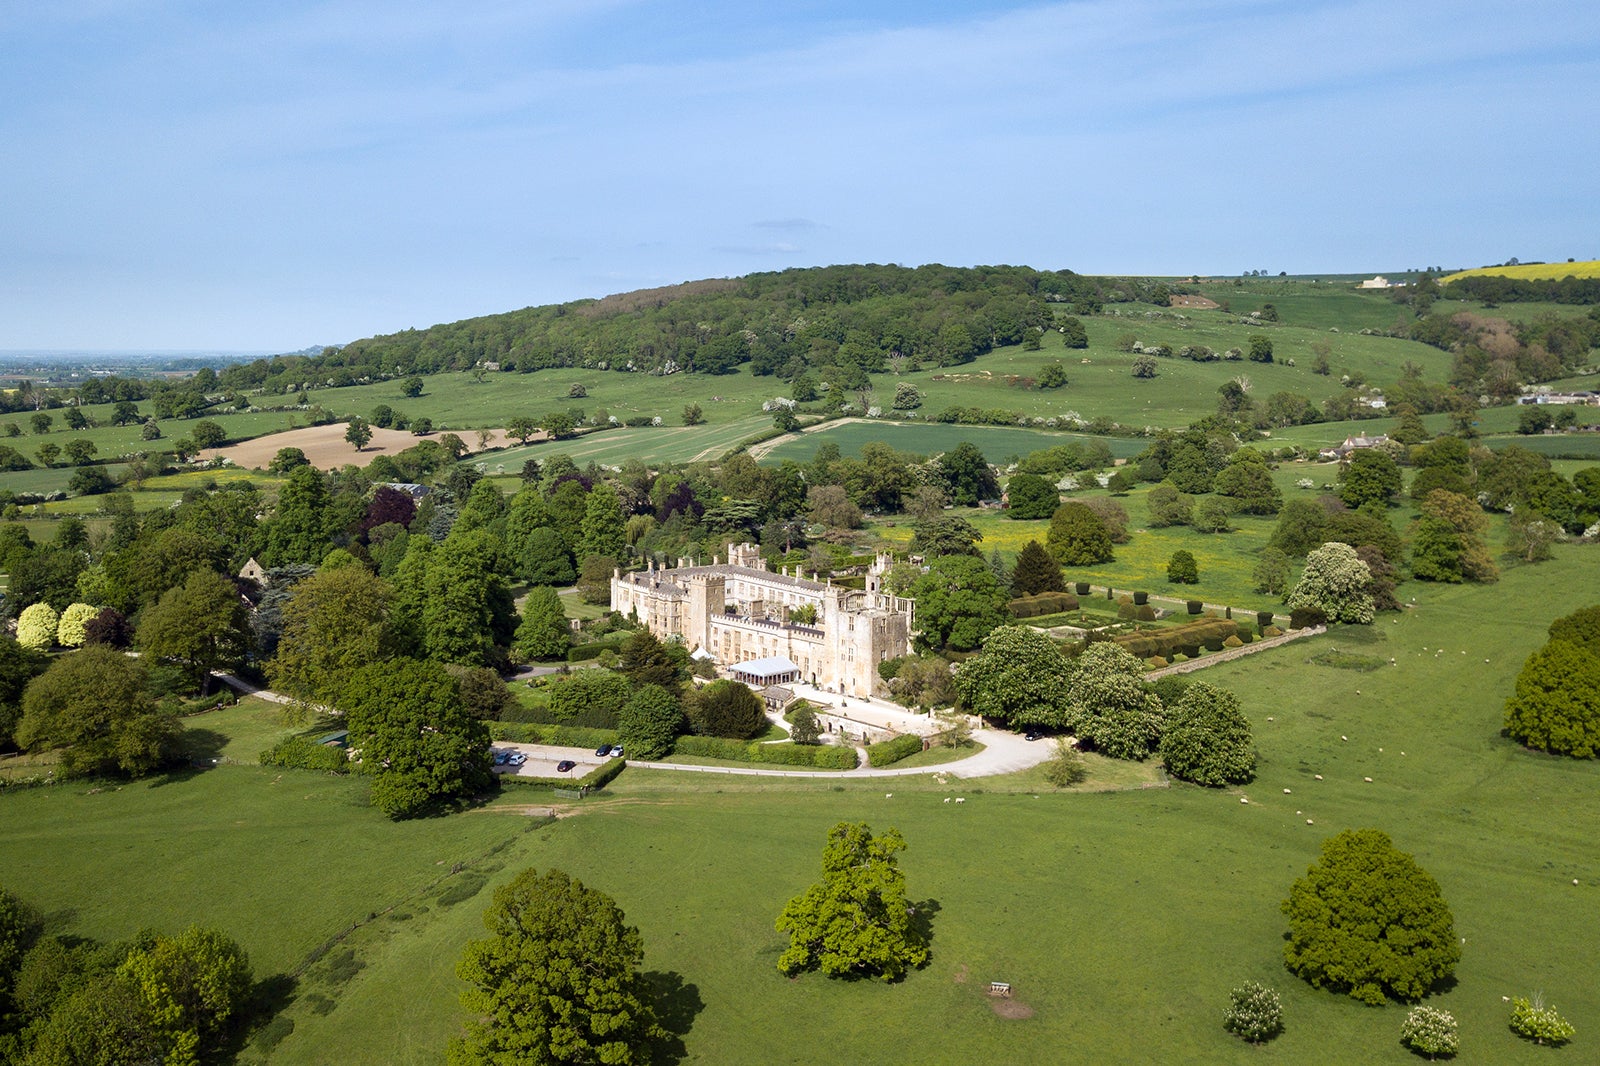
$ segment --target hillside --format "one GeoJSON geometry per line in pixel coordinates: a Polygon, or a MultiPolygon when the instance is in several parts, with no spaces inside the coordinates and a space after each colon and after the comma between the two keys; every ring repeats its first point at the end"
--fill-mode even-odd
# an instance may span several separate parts
{"type": "Polygon", "coordinates": [[[1569,277],[1584,279],[1600,277],[1600,260],[1577,262],[1570,260],[1563,263],[1522,263],[1511,265],[1484,267],[1456,272],[1439,279],[1442,285],[1472,277],[1503,277],[1530,280],[1558,280],[1569,277]]]}

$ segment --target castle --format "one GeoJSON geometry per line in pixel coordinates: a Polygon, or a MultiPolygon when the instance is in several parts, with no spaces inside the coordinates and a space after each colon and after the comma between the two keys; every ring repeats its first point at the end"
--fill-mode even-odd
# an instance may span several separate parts
{"type": "Polygon", "coordinates": [[[754,544],[729,544],[726,563],[714,555],[712,566],[688,565],[685,559],[676,568],[630,572],[615,571],[611,583],[611,606],[622,614],[633,614],[661,639],[678,639],[701,658],[710,658],[732,676],[759,685],[801,682],[845,695],[865,697],[885,689],[876,669],[880,662],[911,653],[913,601],[883,592],[880,584],[891,559],[880,555],[867,574],[865,590],[804,578],[798,568],[772,573],[754,544]],[[814,610],[815,622],[790,621],[792,611],[814,610]]]}

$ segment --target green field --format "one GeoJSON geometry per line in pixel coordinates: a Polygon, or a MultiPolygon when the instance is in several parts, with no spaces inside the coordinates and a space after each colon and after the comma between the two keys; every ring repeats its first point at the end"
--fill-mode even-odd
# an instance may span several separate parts
{"type": "Polygon", "coordinates": [[[1116,458],[1136,456],[1148,443],[1138,438],[1097,438],[1082,434],[1036,429],[953,425],[936,423],[874,421],[844,421],[788,438],[766,453],[761,460],[766,463],[794,460],[803,463],[809,461],[824,442],[835,443],[843,456],[857,456],[866,443],[881,442],[903,451],[924,455],[947,451],[965,441],[976,445],[992,463],[1003,463],[1008,456],[1024,456],[1034,451],[1068,444],[1103,440],[1116,458]]]}
{"type": "MultiPolygon", "coordinates": [[[[1189,787],[1057,795],[1035,779],[936,783],[718,779],[629,770],[598,799],[551,826],[513,811],[541,794],[519,790],[488,811],[393,825],[363,805],[361,782],[242,766],[97,792],[77,785],[5,795],[0,861],[8,887],[43,904],[53,929],[107,937],[201,921],[225,927],[250,950],[258,975],[291,970],[335,933],[396,905],[309,969],[285,1015],[296,1025],[270,1057],[272,1063],[431,1063],[461,1020],[452,969],[495,884],[526,867],[559,867],[612,894],[644,934],[647,970],[673,976],[692,1009],[685,1062],[813,1062],[819,1057],[863,1063],[1029,1062],[1068,1047],[1082,1061],[1401,1063],[1414,1061],[1397,1043],[1403,1007],[1370,1008],[1311,988],[1282,971],[1280,901],[1327,836],[1352,825],[1382,827],[1440,881],[1465,942],[1456,985],[1431,1000],[1461,1020],[1462,1063],[1540,1063],[1552,1055],[1509,1034],[1503,997],[1540,991],[1578,1026],[1577,1055],[1600,1016],[1600,990],[1592,980],[1600,872],[1591,838],[1600,817],[1600,766],[1524,753],[1498,736],[1503,695],[1549,618],[1593,599],[1587,549],[1563,547],[1551,564],[1513,569],[1493,588],[1413,586],[1420,603],[1400,616],[1215,668],[1207,677],[1240,693],[1262,750],[1257,782],[1219,792],[1189,787]],[[773,965],[783,942],[771,925],[784,900],[813,880],[825,830],[842,818],[900,828],[910,845],[901,858],[913,899],[936,902],[932,962],[899,985],[782,978],[773,965]],[[1276,986],[1285,998],[1286,1034],[1263,1051],[1228,1038],[1218,1021],[1228,988],[1250,978],[1276,986]],[[990,980],[1008,980],[1033,1018],[1001,1020],[983,992],[990,980]],[[1330,648],[1396,663],[1365,673],[1314,664],[1330,648]]],[[[217,730],[271,730],[245,713],[212,721],[217,730]]]]}

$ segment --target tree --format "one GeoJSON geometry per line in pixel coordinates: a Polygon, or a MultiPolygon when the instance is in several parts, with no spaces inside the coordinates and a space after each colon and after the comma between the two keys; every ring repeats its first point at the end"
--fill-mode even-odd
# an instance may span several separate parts
{"type": "Polygon", "coordinates": [[[608,605],[610,601],[610,581],[618,566],[618,561],[611,556],[593,555],[584,558],[575,585],[582,600],[591,605],[601,606],[608,605]]]}
{"type": "Polygon", "coordinates": [[[77,438],[67,442],[64,450],[68,460],[73,466],[84,466],[90,463],[97,452],[97,448],[93,441],[81,438],[77,438]]]}
{"type": "Polygon", "coordinates": [[[327,484],[324,475],[312,466],[295,466],[279,494],[275,515],[266,522],[266,545],[260,556],[262,566],[275,567],[296,563],[315,563],[327,552],[330,537],[327,484]]]}
{"type": "Polygon", "coordinates": [[[485,721],[500,721],[512,704],[512,697],[506,683],[498,672],[486,667],[471,667],[447,663],[445,670],[455,680],[463,704],[468,714],[477,719],[485,721]]]}
{"type": "Polygon", "coordinates": [[[1461,953],[1451,914],[1436,880],[1378,829],[1347,830],[1322,842],[1320,861],[1295,882],[1281,907],[1291,926],[1284,951],[1287,968],[1316,987],[1340,991],[1371,1005],[1381,1005],[1387,996],[1408,1002],[1419,999],[1452,974],[1461,953]]]}
{"type": "Polygon", "coordinates": [[[342,710],[344,691],[354,675],[365,666],[393,659],[399,650],[399,637],[388,621],[392,591],[388,584],[361,567],[317,571],[294,585],[281,609],[282,625],[275,656],[266,668],[273,688],[306,704],[342,710]]]}
{"type": "Polygon", "coordinates": [[[1328,519],[1327,512],[1314,501],[1297,499],[1289,501],[1283,506],[1269,541],[1270,546],[1291,557],[1301,557],[1328,540],[1325,534],[1328,519]]]}
{"type": "Polygon", "coordinates": [[[1158,751],[1168,772],[1181,779],[1212,787],[1252,780],[1256,759],[1250,724],[1241,711],[1237,697],[1232,693],[1201,681],[1189,685],[1177,702],[1170,709],[1158,751]]]}
{"type": "Polygon", "coordinates": [[[1456,1021],[1450,1012],[1426,1006],[1421,1005],[1411,1008],[1402,1026],[1400,1043],[1404,1046],[1433,1060],[1441,1056],[1448,1057],[1454,1056],[1459,1048],[1456,1021]]]}
{"type": "Polygon", "coordinates": [[[1231,527],[1231,512],[1227,503],[1221,497],[1209,496],[1199,501],[1190,524],[1197,532],[1210,533],[1228,532],[1231,527]]]}
{"type": "Polygon", "coordinates": [[[791,739],[795,744],[812,745],[819,743],[822,730],[817,715],[810,705],[802,701],[801,705],[792,712],[790,723],[791,727],[791,739]]]}
{"type": "Polygon", "coordinates": [[[1029,596],[1047,592],[1065,592],[1065,584],[1060,563],[1036,540],[1030,540],[1019,553],[1011,575],[1011,591],[1013,596],[1029,596]]]}
{"type": "Polygon", "coordinates": [[[1028,473],[1017,473],[1011,477],[1006,487],[1007,517],[1017,520],[1030,520],[1050,518],[1060,504],[1060,494],[1052,481],[1040,475],[1028,473]]]}
{"type": "Polygon", "coordinates": [[[618,670],[636,687],[651,685],[674,688],[682,681],[687,680],[687,655],[681,644],[675,642],[671,645],[662,642],[647,626],[632,632],[620,648],[618,670]]]}
{"type": "Polygon", "coordinates": [[[999,497],[999,486],[993,471],[980,449],[971,442],[962,441],[940,458],[940,467],[952,502],[958,506],[976,506],[981,500],[999,497]]]}
{"type": "Polygon", "coordinates": [[[1286,601],[1291,610],[1302,608],[1319,608],[1330,621],[1363,624],[1371,624],[1375,609],[1370,589],[1372,577],[1370,569],[1360,561],[1355,550],[1345,543],[1329,542],[1309,553],[1301,578],[1290,593],[1286,601]]]}
{"type": "Polygon", "coordinates": [[[1080,502],[1068,501],[1058,508],[1052,518],[1047,537],[1047,544],[1052,554],[1064,565],[1073,566],[1092,565],[1114,560],[1110,535],[1101,519],[1091,508],[1080,502]]]}
{"type": "Polygon", "coordinates": [[[547,586],[533,588],[525,599],[521,614],[521,622],[516,632],[514,647],[525,659],[535,661],[562,658],[570,645],[571,631],[563,606],[555,589],[547,586]]]}
{"type": "Polygon", "coordinates": [[[1352,452],[1349,458],[1340,468],[1340,498],[1352,511],[1370,502],[1387,507],[1400,492],[1403,476],[1394,460],[1382,450],[1375,448],[1364,448],[1352,452]]]}
{"type": "Polygon", "coordinates": [[[1492,582],[1498,579],[1498,568],[1491,559],[1482,538],[1489,521],[1475,500],[1437,488],[1419,503],[1421,516],[1413,532],[1412,559],[1412,575],[1423,580],[1458,583],[1464,581],[1492,582]]]}
{"type": "Polygon", "coordinates": [[[41,465],[48,468],[53,465],[62,452],[60,446],[52,442],[47,442],[36,448],[36,455],[41,465]]]}
{"type": "Polygon", "coordinates": [[[836,485],[814,485],[807,492],[807,505],[811,520],[834,528],[854,529],[862,527],[863,517],[860,508],[851,500],[843,487],[836,485]]]}
{"type": "Polygon", "coordinates": [[[790,944],[777,961],[779,971],[791,976],[817,968],[830,977],[875,977],[893,982],[928,961],[927,940],[907,899],[904,874],[899,869],[894,855],[907,847],[902,835],[893,828],[875,838],[866,823],[838,823],[831,829],[822,855],[823,879],[789,901],[775,924],[778,931],[790,935],[790,944]]]}
{"type": "Polygon", "coordinates": [[[22,699],[23,713],[15,738],[27,750],[62,749],[61,768],[68,777],[120,771],[133,777],[146,774],[168,762],[174,756],[180,727],[171,715],[160,713],[145,690],[143,666],[114,649],[103,646],[90,646],[54,661],[48,669],[29,683],[22,699]]]}
{"type": "Polygon", "coordinates": [[[1249,337],[1247,358],[1251,361],[1262,363],[1272,363],[1274,359],[1274,352],[1272,340],[1264,335],[1256,334],[1249,337]]]}
{"type": "Polygon", "coordinates": [[[1133,377],[1137,379],[1152,379],[1157,375],[1159,367],[1156,359],[1148,355],[1140,354],[1131,365],[1131,372],[1133,377]]]}
{"type": "Polygon", "coordinates": [[[958,555],[982,556],[976,544],[983,539],[982,535],[968,520],[952,515],[941,515],[931,519],[913,523],[914,534],[908,551],[929,558],[958,555]]]}
{"type": "Polygon", "coordinates": [[[1516,681],[1514,695],[1506,701],[1505,734],[1528,748],[1579,758],[1600,758],[1600,660],[1593,647],[1554,637],[1528,657],[1516,681]]]}
{"type": "Polygon", "coordinates": [[[182,586],[167,590],[156,604],[144,610],[138,627],[136,641],[147,657],[179,663],[189,675],[195,691],[205,691],[211,670],[226,665],[235,666],[243,662],[250,641],[247,615],[234,583],[209,569],[192,573],[182,586]]]}
{"type": "Polygon", "coordinates": [[[547,688],[550,713],[559,721],[568,722],[583,716],[588,721],[609,727],[614,725],[617,717],[631,696],[632,689],[626,678],[612,671],[585,669],[552,678],[547,688]]]}
{"type": "Polygon", "coordinates": [[[1231,458],[1228,465],[1214,478],[1213,491],[1234,501],[1234,509],[1245,514],[1260,515],[1273,515],[1278,513],[1283,503],[1282,494],[1273,481],[1271,471],[1263,457],[1252,449],[1239,449],[1231,458]]]}
{"type": "Polygon", "coordinates": [[[1229,1005],[1224,1014],[1224,1029],[1249,1043],[1259,1045],[1279,1035],[1283,1030],[1281,1001],[1277,992],[1256,982],[1247,982],[1231,991],[1229,1005]]]}
{"type": "Polygon", "coordinates": [[[938,557],[929,562],[929,571],[916,579],[911,588],[923,644],[932,648],[946,647],[956,650],[970,650],[978,647],[990,631],[1008,621],[1009,615],[1005,608],[1006,597],[993,573],[981,558],[960,555],[938,557]]]}
{"type": "Polygon", "coordinates": [[[16,729],[22,713],[22,697],[28,683],[46,668],[46,658],[25,647],[8,635],[0,632],[0,750],[9,750],[14,741],[16,729]]]}
{"type": "Polygon", "coordinates": [[[636,689],[618,713],[618,730],[620,739],[629,758],[648,761],[662,758],[671,753],[677,736],[684,730],[684,715],[678,698],[671,689],[656,684],[647,684],[636,689]]]}
{"type": "Polygon", "coordinates": [[[195,925],[175,937],[156,934],[147,945],[132,951],[116,970],[116,978],[136,987],[162,1042],[174,1049],[164,1061],[171,1063],[194,1061],[179,1051],[214,1046],[225,1031],[228,1021],[246,1005],[253,984],[247,955],[235,941],[219,931],[195,925]]]}
{"type": "MultiPolygon", "coordinates": [[[[1037,388],[1051,390],[1065,387],[1069,382],[1065,367],[1060,361],[1054,360],[1045,364],[1041,369],[1036,382],[1037,388]]],[[[1087,337],[1085,333],[1083,345],[1068,344],[1067,347],[1087,347],[1087,337]]]]}
{"type": "Polygon", "coordinates": [[[896,386],[895,394],[891,405],[894,410],[913,410],[920,407],[923,402],[923,394],[915,385],[909,382],[899,382],[896,386]]]}
{"type": "Polygon", "coordinates": [[[489,751],[490,739],[487,727],[468,713],[455,682],[440,664],[404,659],[368,665],[354,674],[344,696],[350,744],[373,773],[372,803],[395,820],[415,816],[443,803],[488,789],[493,781],[489,751]]]}
{"type": "Polygon", "coordinates": [[[1157,748],[1163,732],[1164,710],[1160,699],[1146,689],[1142,681],[1143,664],[1113,642],[1096,642],[1078,658],[1067,694],[1068,702],[1065,725],[1074,734],[1110,758],[1143,761],[1157,748]]]}
{"type": "Polygon", "coordinates": [[[1167,568],[1167,579],[1169,583],[1188,584],[1199,584],[1198,566],[1193,554],[1186,550],[1180,548],[1171,555],[1167,568]]]}
{"type": "Polygon", "coordinates": [[[626,552],[626,541],[619,497],[609,485],[597,484],[589,493],[581,526],[581,540],[576,554],[580,557],[597,556],[623,557],[626,552]]]}
{"type": "Polygon", "coordinates": [[[33,433],[37,435],[49,434],[53,425],[53,416],[43,412],[37,412],[30,417],[30,422],[33,433]]]}
{"type": "Polygon", "coordinates": [[[1536,995],[1531,1001],[1525,997],[1514,997],[1509,1027],[1517,1035],[1541,1045],[1558,1046],[1567,1042],[1575,1035],[1576,1029],[1552,1007],[1545,1006],[1541,996],[1536,995]]]}
{"type": "Polygon", "coordinates": [[[686,702],[687,717],[694,732],[699,735],[751,740],[768,727],[763,701],[746,684],[723,678],[691,691],[686,702]]]}
{"type": "Polygon", "coordinates": [[[46,651],[54,645],[59,629],[59,614],[48,602],[33,603],[23,610],[18,617],[17,628],[17,639],[23,647],[33,651],[46,651]]]}
{"type": "Polygon", "coordinates": [[[1193,497],[1181,492],[1170,483],[1161,483],[1152,488],[1146,498],[1150,525],[1156,528],[1186,525],[1191,521],[1193,497]]]}
{"type": "Polygon", "coordinates": [[[558,532],[548,526],[532,530],[527,536],[517,557],[519,574],[533,585],[562,586],[571,585],[577,575],[570,556],[558,532]]]}
{"type": "Polygon", "coordinates": [[[690,403],[683,408],[682,417],[684,426],[695,426],[703,424],[705,420],[703,411],[699,403],[690,403]]]}
{"type": "Polygon", "coordinates": [[[424,387],[424,381],[420,376],[412,375],[402,380],[402,394],[408,398],[414,398],[422,394],[424,387]]]}
{"type": "Polygon", "coordinates": [[[1269,546],[1263,552],[1252,573],[1254,592],[1281,595],[1287,590],[1290,573],[1290,563],[1287,555],[1278,548],[1269,546]]]}
{"type": "Polygon", "coordinates": [[[984,640],[982,652],[963,663],[953,681],[962,709],[1013,726],[1041,726],[1065,728],[1069,715],[1068,696],[1073,667],[1047,635],[1028,626],[997,627],[984,640]]]}
{"type": "Polygon", "coordinates": [[[372,438],[373,433],[370,424],[364,419],[358,416],[350,419],[343,438],[360,452],[372,438]]]}
{"type": "Polygon", "coordinates": [[[210,419],[204,419],[196,422],[191,431],[190,436],[196,447],[203,450],[220,447],[227,442],[227,433],[220,424],[210,419]]]}
{"type": "Polygon", "coordinates": [[[512,1062],[540,1066],[600,1063],[630,1066],[651,1061],[651,1044],[667,1036],[657,1019],[648,985],[639,971],[644,955],[642,938],[610,897],[555,869],[541,875],[530,868],[496,891],[483,921],[491,936],[469,943],[457,968],[457,976],[469,986],[460,999],[471,1018],[463,1035],[450,1042],[446,1059],[450,1066],[484,1066],[512,1062]]]}

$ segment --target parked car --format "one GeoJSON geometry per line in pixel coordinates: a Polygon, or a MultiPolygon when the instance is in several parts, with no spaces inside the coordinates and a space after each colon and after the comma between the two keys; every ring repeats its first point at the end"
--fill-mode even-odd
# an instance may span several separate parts
{"type": "Polygon", "coordinates": [[[556,772],[564,773],[568,772],[575,768],[576,764],[573,760],[562,760],[556,764],[556,772]]]}
{"type": "Polygon", "coordinates": [[[600,744],[595,750],[595,756],[604,757],[610,753],[611,745],[607,744],[600,744]]]}
{"type": "Polygon", "coordinates": [[[510,756],[509,752],[496,749],[492,752],[494,765],[502,765],[506,764],[510,756]]]}
{"type": "Polygon", "coordinates": [[[610,757],[617,758],[623,757],[624,753],[624,749],[623,745],[619,744],[612,747],[609,752],[610,757]]]}
{"type": "Polygon", "coordinates": [[[510,765],[519,767],[527,761],[527,756],[521,752],[515,752],[509,755],[508,761],[510,765]]]}
{"type": "Polygon", "coordinates": [[[1030,729],[1025,734],[1024,739],[1027,741],[1036,741],[1042,738],[1043,734],[1039,730],[1030,729]]]}

